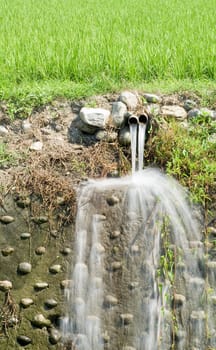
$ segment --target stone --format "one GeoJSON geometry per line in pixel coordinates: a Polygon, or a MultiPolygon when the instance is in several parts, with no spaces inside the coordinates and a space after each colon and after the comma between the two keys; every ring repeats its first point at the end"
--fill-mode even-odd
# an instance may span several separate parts
{"type": "Polygon", "coordinates": [[[117,140],[118,136],[117,132],[110,132],[103,130],[98,130],[100,131],[96,132],[95,136],[96,140],[100,141],[103,140],[110,143],[115,142],[117,140]]]}
{"type": "Polygon", "coordinates": [[[186,299],[184,295],[178,294],[175,293],[173,299],[174,304],[176,307],[181,306],[184,304],[186,299]]]}
{"type": "Polygon", "coordinates": [[[136,350],[134,347],[128,346],[124,346],[122,350],[136,350]]]}
{"type": "Polygon", "coordinates": [[[24,240],[29,239],[31,237],[31,233],[22,233],[20,236],[21,239],[24,240]]]}
{"type": "Polygon", "coordinates": [[[33,142],[30,147],[29,149],[33,151],[41,151],[43,148],[43,143],[39,141],[35,141],[37,142],[33,142]]]}
{"type": "Polygon", "coordinates": [[[60,253],[64,255],[68,255],[72,253],[72,252],[71,248],[67,247],[64,247],[61,251],[60,249],[60,253]]]}
{"type": "Polygon", "coordinates": [[[135,254],[139,253],[139,250],[140,252],[139,246],[134,244],[135,245],[132,245],[130,249],[131,251],[131,253],[135,254]]]}
{"type": "Polygon", "coordinates": [[[18,337],[17,335],[17,342],[20,344],[18,345],[25,346],[29,344],[32,343],[31,337],[30,339],[28,336],[23,335],[19,335],[18,337]]]}
{"type": "Polygon", "coordinates": [[[11,289],[12,289],[12,282],[11,282],[7,280],[4,280],[0,281],[0,291],[6,292],[7,291],[11,289]]]}
{"type": "Polygon", "coordinates": [[[16,202],[18,207],[22,208],[26,208],[26,207],[30,206],[31,202],[30,198],[28,197],[24,198],[21,198],[16,202]]]}
{"type": "Polygon", "coordinates": [[[102,338],[102,340],[104,344],[108,344],[110,340],[110,336],[108,334],[106,330],[101,336],[102,338]]]}
{"type": "Polygon", "coordinates": [[[95,213],[94,218],[96,222],[101,222],[106,220],[106,216],[101,214],[96,214],[95,213]]]}
{"type": "Polygon", "coordinates": [[[118,303],[118,299],[115,297],[111,295],[106,295],[104,299],[104,305],[108,307],[116,306],[118,303]]]}
{"type": "Polygon", "coordinates": [[[199,109],[195,108],[193,109],[192,109],[189,111],[187,115],[189,119],[192,118],[199,116],[201,113],[201,111],[199,109]]]}
{"type": "Polygon", "coordinates": [[[48,327],[51,325],[51,321],[49,319],[45,318],[43,314],[38,314],[33,318],[32,323],[33,325],[39,328],[48,327]]]}
{"type": "Polygon", "coordinates": [[[103,129],[105,128],[110,116],[110,111],[105,109],[99,108],[91,108],[83,107],[80,111],[79,115],[81,120],[87,125],[95,129],[95,132],[98,129],[103,129]]]}
{"type": "Polygon", "coordinates": [[[117,196],[113,195],[111,196],[106,199],[108,204],[111,206],[115,206],[114,205],[119,203],[119,198],[117,196]]]}
{"type": "Polygon", "coordinates": [[[0,125],[0,136],[6,136],[8,133],[8,131],[4,126],[0,125]]]}
{"type": "Polygon", "coordinates": [[[45,254],[46,250],[47,249],[43,246],[40,246],[35,249],[35,252],[37,255],[41,255],[45,254]]]}
{"type": "Polygon", "coordinates": [[[119,137],[119,143],[124,146],[127,146],[131,144],[131,138],[130,131],[128,127],[124,127],[124,128],[120,130],[119,137]]]}
{"type": "Polygon", "coordinates": [[[101,243],[97,242],[98,243],[95,243],[93,247],[95,252],[98,254],[103,254],[105,251],[105,249],[101,243]]]}
{"type": "Polygon", "coordinates": [[[70,288],[72,284],[72,280],[64,280],[60,282],[60,287],[63,289],[70,288]]]}
{"type": "Polygon", "coordinates": [[[47,216],[40,216],[36,217],[33,217],[32,220],[33,222],[40,225],[41,224],[48,222],[48,220],[49,220],[47,216]]]}
{"type": "Polygon", "coordinates": [[[112,263],[111,264],[111,271],[116,271],[122,268],[122,263],[120,262],[116,261],[112,263]]]}
{"type": "Polygon", "coordinates": [[[46,299],[44,303],[47,308],[51,309],[57,306],[58,304],[58,302],[54,299],[46,299]]]}
{"type": "Polygon", "coordinates": [[[210,235],[215,236],[216,238],[216,228],[215,228],[211,226],[209,226],[207,230],[209,236],[210,235]]]}
{"type": "Polygon", "coordinates": [[[127,109],[126,104],[120,101],[116,101],[118,102],[113,102],[112,107],[111,115],[113,124],[115,127],[119,128],[123,125],[125,121],[125,117],[127,113],[127,109]]]}
{"type": "Polygon", "coordinates": [[[32,124],[28,121],[30,120],[24,120],[22,123],[22,128],[23,132],[27,134],[31,132],[32,130],[32,124]]]}
{"type": "Polygon", "coordinates": [[[215,144],[216,144],[216,133],[212,133],[214,134],[209,135],[208,140],[208,142],[215,144]]]}
{"type": "Polygon", "coordinates": [[[127,314],[121,314],[120,317],[121,321],[123,325],[130,325],[128,324],[132,323],[133,319],[133,315],[129,313],[125,313],[127,314]]]}
{"type": "Polygon", "coordinates": [[[191,319],[196,320],[204,320],[206,317],[206,315],[204,311],[202,310],[195,311],[197,310],[193,311],[192,311],[191,315],[191,319]]]}
{"type": "Polygon", "coordinates": [[[128,284],[128,288],[131,290],[133,290],[139,287],[139,282],[133,281],[135,282],[131,282],[128,284]]]}
{"type": "Polygon", "coordinates": [[[34,289],[39,291],[45,289],[49,287],[49,284],[46,282],[38,282],[34,284],[34,289]]]}
{"type": "Polygon", "coordinates": [[[184,104],[184,108],[187,112],[195,108],[196,106],[196,102],[192,100],[188,99],[186,100],[185,100],[184,104]]]}
{"type": "Polygon", "coordinates": [[[27,308],[34,303],[32,299],[30,298],[22,298],[20,302],[20,303],[23,308],[27,308]]]}
{"type": "Polygon", "coordinates": [[[50,333],[49,340],[52,345],[54,345],[58,343],[61,339],[62,335],[61,335],[60,331],[54,328],[50,328],[49,333],[50,333]]]}
{"type": "Polygon", "coordinates": [[[61,270],[61,265],[57,264],[54,265],[53,265],[49,268],[49,272],[53,274],[56,274],[60,272],[61,270]]]}
{"type": "Polygon", "coordinates": [[[138,96],[135,94],[129,91],[125,91],[121,93],[118,99],[120,101],[124,103],[125,103],[129,110],[135,110],[137,108],[139,101],[138,96]]]}
{"type": "Polygon", "coordinates": [[[177,105],[166,105],[161,107],[161,115],[165,117],[174,118],[178,120],[183,120],[187,118],[187,113],[184,108],[177,105]]]}
{"type": "Polygon", "coordinates": [[[14,217],[6,215],[4,216],[0,216],[0,222],[4,223],[5,224],[9,224],[13,222],[15,220],[14,217]]]}
{"type": "Polygon", "coordinates": [[[27,262],[23,262],[19,264],[18,267],[17,271],[21,274],[27,274],[31,272],[32,268],[31,264],[27,262]]]}
{"type": "Polygon", "coordinates": [[[216,306],[216,295],[214,295],[210,297],[211,300],[213,305],[216,306]]]}
{"type": "Polygon", "coordinates": [[[200,111],[202,116],[208,118],[214,119],[214,115],[215,113],[214,111],[207,108],[201,108],[200,111]]]}
{"type": "Polygon", "coordinates": [[[10,246],[6,247],[1,250],[3,256],[7,256],[12,254],[14,252],[14,248],[10,246]]]}
{"type": "Polygon", "coordinates": [[[120,231],[116,230],[110,233],[110,238],[113,239],[114,239],[120,236],[120,231]]]}
{"type": "Polygon", "coordinates": [[[153,94],[146,93],[143,95],[145,99],[148,103],[161,103],[162,100],[160,96],[153,94]]]}
{"type": "Polygon", "coordinates": [[[160,105],[156,104],[151,103],[153,104],[148,104],[146,107],[146,111],[151,115],[155,117],[159,115],[160,113],[160,105]]]}

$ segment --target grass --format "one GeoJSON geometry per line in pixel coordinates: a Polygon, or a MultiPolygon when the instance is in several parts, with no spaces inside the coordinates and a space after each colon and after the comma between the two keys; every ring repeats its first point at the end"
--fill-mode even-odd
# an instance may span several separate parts
{"type": "Polygon", "coordinates": [[[86,0],[79,2],[72,0],[30,0],[26,1],[18,0],[0,0],[1,13],[0,18],[0,99],[22,100],[20,94],[25,97],[33,91],[40,98],[47,100],[57,96],[85,96],[94,93],[116,89],[122,86],[140,86],[144,83],[151,87],[152,82],[156,82],[155,86],[162,87],[165,80],[165,86],[169,88],[169,83],[178,82],[184,80],[192,81],[194,89],[198,80],[215,88],[216,68],[216,31],[214,14],[215,6],[215,1],[193,0],[189,2],[185,0],[160,0],[156,2],[152,0],[133,0],[129,2],[124,0],[86,0]]]}

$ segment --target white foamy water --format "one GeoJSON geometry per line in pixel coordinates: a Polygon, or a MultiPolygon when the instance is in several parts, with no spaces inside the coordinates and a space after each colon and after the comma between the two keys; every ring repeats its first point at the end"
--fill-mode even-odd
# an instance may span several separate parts
{"type": "MultiPolygon", "coordinates": [[[[203,273],[200,265],[203,255],[202,245],[198,245],[200,249],[190,249],[190,242],[200,242],[201,237],[198,223],[193,217],[192,212],[187,200],[187,194],[176,181],[155,169],[148,168],[130,176],[119,179],[108,179],[96,181],[90,181],[80,189],[76,227],[76,248],[74,264],[71,273],[73,282],[70,289],[66,291],[67,312],[63,324],[63,334],[65,339],[69,339],[76,350],[102,350],[107,348],[103,337],[104,333],[109,333],[110,344],[108,349],[122,350],[127,346],[133,347],[137,350],[169,350],[173,341],[172,335],[174,326],[169,320],[172,307],[172,299],[174,294],[184,294],[183,299],[192,298],[187,307],[185,319],[191,326],[186,327],[181,324],[182,314],[177,312],[175,321],[180,330],[184,328],[184,335],[178,349],[186,350],[193,345],[188,343],[189,333],[194,342],[198,342],[199,334],[203,335],[204,319],[199,320],[203,307],[199,300],[203,297],[203,273]],[[173,247],[174,255],[172,263],[172,281],[169,280],[168,271],[162,271],[161,259],[169,245],[173,247]],[[105,294],[115,296],[117,301],[115,305],[107,309],[104,305],[105,294]],[[111,194],[118,195],[119,203],[110,207],[104,199],[111,194]],[[132,322],[128,325],[121,324],[120,319],[121,314],[131,315],[132,322]],[[121,272],[109,268],[117,258],[123,265],[121,272]],[[120,236],[114,241],[109,239],[109,232],[114,229],[121,232],[120,236]],[[113,242],[119,242],[113,254],[113,242]],[[173,288],[170,282],[176,282],[177,287],[173,288]],[[128,289],[128,285],[139,287],[132,287],[128,289]]],[[[185,312],[183,304],[180,312],[185,312]]],[[[200,345],[200,350],[205,349],[200,345]]]]}
{"type": "Polygon", "coordinates": [[[139,125],[138,142],[138,169],[140,172],[143,168],[144,148],[145,146],[145,140],[146,128],[146,124],[144,124],[140,123],[139,125]]]}
{"type": "Polygon", "coordinates": [[[131,149],[132,165],[132,174],[134,174],[136,170],[136,157],[137,141],[137,135],[138,125],[133,123],[131,124],[130,125],[131,144],[131,149]]]}

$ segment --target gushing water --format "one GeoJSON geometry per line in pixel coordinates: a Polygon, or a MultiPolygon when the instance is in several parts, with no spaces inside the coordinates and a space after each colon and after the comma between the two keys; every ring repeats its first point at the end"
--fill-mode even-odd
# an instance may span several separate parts
{"type": "Polygon", "coordinates": [[[142,170],[145,138],[145,125],[139,125],[138,150],[138,167],[140,171],[136,173],[137,128],[137,124],[130,125],[132,150],[132,176],[116,179],[109,179],[98,181],[90,181],[80,188],[76,226],[76,248],[74,264],[71,273],[71,284],[65,292],[67,302],[66,313],[62,326],[64,339],[68,342],[71,350],[169,350],[174,347],[178,350],[196,349],[204,350],[206,345],[205,288],[203,254],[203,246],[198,221],[193,216],[193,212],[187,201],[187,194],[176,181],[155,169],[149,168],[142,170]]]}

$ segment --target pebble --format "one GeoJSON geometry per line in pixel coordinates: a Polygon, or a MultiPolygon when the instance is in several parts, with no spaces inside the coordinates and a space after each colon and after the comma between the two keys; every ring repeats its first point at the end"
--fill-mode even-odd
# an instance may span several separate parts
{"type": "Polygon", "coordinates": [[[118,304],[118,299],[115,297],[111,295],[107,295],[106,297],[105,295],[104,301],[104,305],[108,307],[114,306],[118,304]]]}
{"type": "Polygon", "coordinates": [[[94,219],[98,222],[105,221],[106,220],[106,216],[104,215],[99,214],[95,214],[94,217],[94,219]]]}
{"type": "Polygon", "coordinates": [[[33,304],[34,303],[32,299],[30,298],[22,298],[20,302],[20,303],[22,306],[22,307],[26,308],[33,304]]]}
{"type": "Polygon", "coordinates": [[[188,115],[187,115],[189,119],[192,118],[199,116],[201,113],[201,111],[199,109],[195,108],[193,109],[191,109],[188,113],[188,115]]]}
{"type": "Polygon", "coordinates": [[[52,345],[53,343],[53,345],[58,343],[61,339],[62,336],[60,332],[58,332],[60,331],[54,328],[51,328],[49,332],[50,332],[49,340],[52,345]]]}
{"type": "Polygon", "coordinates": [[[54,265],[53,265],[49,268],[49,272],[53,274],[56,274],[60,272],[61,270],[61,265],[57,264],[54,265]]]}
{"type": "Polygon", "coordinates": [[[124,103],[125,103],[129,110],[134,110],[138,106],[139,100],[136,94],[133,93],[129,91],[125,91],[121,93],[118,99],[120,101],[124,103]]]}
{"type": "Polygon", "coordinates": [[[0,125],[0,136],[4,136],[8,134],[8,131],[4,126],[0,125]]]}
{"type": "Polygon", "coordinates": [[[5,224],[9,224],[15,220],[14,217],[6,215],[4,216],[0,216],[0,222],[1,222],[5,224]]]}
{"type": "Polygon", "coordinates": [[[71,254],[72,251],[71,248],[67,247],[64,247],[61,251],[60,249],[60,253],[64,255],[68,255],[71,254]]]}
{"type": "Polygon", "coordinates": [[[130,290],[134,290],[134,289],[138,288],[139,284],[139,282],[133,281],[135,282],[130,282],[128,286],[128,287],[130,290]]]}
{"type": "Polygon", "coordinates": [[[44,303],[47,308],[51,309],[57,306],[58,302],[54,299],[46,299],[44,303]]]}
{"type": "Polygon", "coordinates": [[[20,335],[17,337],[17,341],[21,346],[25,346],[31,343],[32,343],[32,342],[31,338],[28,337],[24,335],[20,335]]]}
{"type": "Polygon", "coordinates": [[[116,230],[110,233],[110,238],[113,239],[114,239],[120,236],[120,231],[116,230]]]}
{"type": "Polygon", "coordinates": [[[73,280],[64,280],[60,282],[60,286],[62,289],[69,288],[71,287],[72,281],[73,280]]]}
{"type": "Polygon", "coordinates": [[[41,328],[45,327],[49,327],[51,325],[51,321],[43,316],[43,314],[39,314],[35,316],[32,321],[32,324],[37,327],[41,328]]]}
{"type": "Polygon", "coordinates": [[[26,197],[28,198],[23,198],[18,200],[17,202],[17,206],[21,208],[25,208],[29,206],[31,203],[31,202],[30,198],[26,197]]]}
{"type": "Polygon", "coordinates": [[[33,142],[30,147],[30,150],[35,151],[41,151],[43,147],[43,143],[39,141],[35,141],[37,142],[33,142]]]}
{"type": "Polygon", "coordinates": [[[31,233],[22,233],[20,236],[21,239],[26,240],[24,239],[29,239],[31,237],[31,233]]]}
{"type": "Polygon", "coordinates": [[[129,313],[125,313],[127,314],[121,314],[120,316],[121,322],[122,320],[123,325],[130,325],[128,324],[132,323],[133,319],[133,315],[129,313]]]}
{"type": "Polygon", "coordinates": [[[42,224],[48,222],[48,217],[46,216],[39,216],[37,217],[33,217],[32,220],[34,222],[37,224],[42,224]]]}
{"type": "Polygon", "coordinates": [[[206,317],[205,312],[202,310],[198,310],[200,311],[192,311],[191,315],[191,319],[194,320],[204,320],[206,317]]]}
{"type": "Polygon", "coordinates": [[[32,124],[28,121],[30,120],[24,120],[22,123],[22,129],[24,133],[28,133],[31,132],[32,128],[32,124]]]}
{"type": "Polygon", "coordinates": [[[111,264],[111,269],[112,271],[116,271],[122,268],[122,263],[117,261],[116,261],[112,263],[111,264]]]}
{"type": "Polygon", "coordinates": [[[14,248],[9,246],[7,247],[2,249],[1,251],[3,256],[7,256],[12,254],[14,252],[14,248]]]}
{"type": "Polygon", "coordinates": [[[178,294],[174,294],[174,305],[177,306],[182,306],[184,304],[186,299],[184,295],[178,294]]]}
{"type": "Polygon", "coordinates": [[[11,282],[7,280],[4,280],[0,281],[0,291],[6,292],[7,291],[11,289],[12,289],[12,282],[11,282]]]}
{"type": "Polygon", "coordinates": [[[31,264],[27,262],[23,262],[18,265],[18,269],[17,269],[20,274],[27,274],[31,272],[32,268],[31,264]]]}
{"type": "Polygon", "coordinates": [[[185,110],[188,111],[189,111],[196,107],[196,102],[192,100],[188,99],[186,101],[185,99],[184,106],[185,110]]]}
{"type": "Polygon", "coordinates": [[[112,196],[107,198],[107,202],[110,206],[114,206],[115,204],[119,203],[119,198],[117,196],[113,195],[112,196]]]}
{"type": "Polygon", "coordinates": [[[34,288],[36,290],[41,290],[45,289],[49,287],[49,284],[46,282],[37,282],[39,283],[35,283],[34,288]]]}
{"type": "Polygon", "coordinates": [[[145,99],[148,103],[160,103],[162,99],[161,98],[160,96],[153,94],[146,93],[143,95],[145,99]]]}
{"type": "Polygon", "coordinates": [[[139,253],[139,249],[140,250],[138,245],[135,245],[135,244],[131,246],[131,251],[134,255],[135,254],[139,253]]]}
{"type": "Polygon", "coordinates": [[[47,249],[43,246],[40,246],[35,249],[35,252],[37,255],[41,255],[45,254],[46,250],[47,249]]]}

